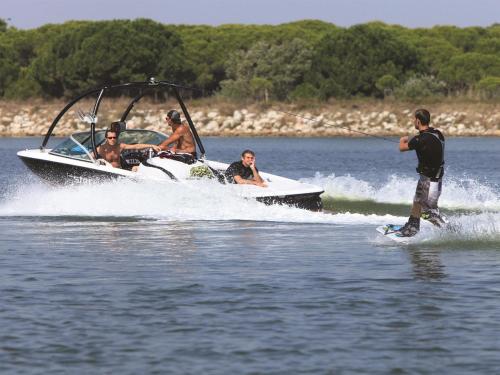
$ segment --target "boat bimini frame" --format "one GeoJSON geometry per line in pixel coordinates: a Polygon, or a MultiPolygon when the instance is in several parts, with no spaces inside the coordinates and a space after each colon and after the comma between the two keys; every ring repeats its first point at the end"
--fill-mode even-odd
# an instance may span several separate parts
{"type": "Polygon", "coordinates": [[[136,103],[143,97],[154,90],[169,90],[173,92],[178,102],[187,121],[200,153],[200,159],[205,159],[205,150],[203,145],[188,111],[180,94],[179,89],[185,89],[194,90],[192,88],[164,81],[156,81],[154,77],[144,82],[134,82],[111,85],[104,85],[100,87],[94,88],[78,96],[69,102],[56,117],[53,121],[46,134],[40,147],[41,150],[44,150],[53,132],[60,120],[68,110],[72,108],[76,103],[83,99],[98,93],[92,111],[88,113],[79,112],[80,118],[84,121],[90,124],[91,142],[94,160],[98,158],[95,138],[96,130],[97,116],[101,102],[105,93],[117,90],[131,88],[139,89],[140,93],[132,99],[120,118],[120,123],[125,124],[127,118],[136,103]]]}

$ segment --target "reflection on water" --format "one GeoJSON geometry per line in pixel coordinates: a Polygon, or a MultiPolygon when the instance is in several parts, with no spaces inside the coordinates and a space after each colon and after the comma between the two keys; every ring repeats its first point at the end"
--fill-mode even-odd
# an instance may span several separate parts
{"type": "Polygon", "coordinates": [[[425,280],[433,280],[438,281],[447,277],[445,272],[445,268],[440,259],[439,250],[419,250],[417,246],[416,248],[408,248],[408,254],[412,265],[415,278],[425,280]]]}

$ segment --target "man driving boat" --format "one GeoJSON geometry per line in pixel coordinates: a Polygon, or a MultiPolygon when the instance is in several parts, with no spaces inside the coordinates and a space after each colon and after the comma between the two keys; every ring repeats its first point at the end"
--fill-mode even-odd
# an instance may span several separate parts
{"type": "Polygon", "coordinates": [[[177,154],[185,155],[193,159],[193,160],[197,158],[196,147],[193,137],[188,125],[184,122],[181,122],[180,113],[175,110],[171,110],[167,113],[166,120],[168,124],[172,129],[173,133],[169,138],[164,141],[159,145],[162,150],[171,152],[177,154]],[[174,145],[170,149],[169,147],[170,143],[174,145]]]}
{"type": "Polygon", "coordinates": [[[151,148],[158,153],[161,149],[158,145],[148,144],[127,144],[118,142],[118,137],[119,133],[112,127],[113,130],[109,129],[105,131],[105,142],[98,147],[97,150],[99,156],[111,164],[114,168],[121,168],[120,157],[122,151],[131,149],[138,150],[142,149],[151,148]]]}

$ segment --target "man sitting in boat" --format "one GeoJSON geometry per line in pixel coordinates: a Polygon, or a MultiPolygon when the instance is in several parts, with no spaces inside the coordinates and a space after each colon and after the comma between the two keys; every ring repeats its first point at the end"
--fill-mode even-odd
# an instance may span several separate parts
{"type": "Polygon", "coordinates": [[[188,163],[193,162],[197,157],[195,143],[191,132],[187,123],[181,121],[180,113],[175,110],[171,110],[167,113],[166,122],[172,129],[173,134],[159,145],[162,150],[170,152],[177,155],[178,158],[188,163]],[[168,147],[172,144],[174,145],[170,148],[168,147]]]}
{"type": "Polygon", "coordinates": [[[266,187],[267,185],[259,174],[258,170],[255,164],[255,154],[253,151],[246,149],[241,155],[241,160],[232,163],[227,169],[225,174],[228,181],[233,183],[240,184],[247,184],[256,185],[262,187],[266,187]]]}
{"type": "Polygon", "coordinates": [[[151,148],[157,152],[161,150],[159,146],[151,144],[127,144],[118,142],[118,137],[119,133],[116,129],[112,123],[111,129],[106,130],[105,135],[106,141],[98,147],[97,151],[101,158],[102,158],[111,164],[114,168],[121,168],[120,157],[122,151],[131,149],[136,150],[151,148]]]}

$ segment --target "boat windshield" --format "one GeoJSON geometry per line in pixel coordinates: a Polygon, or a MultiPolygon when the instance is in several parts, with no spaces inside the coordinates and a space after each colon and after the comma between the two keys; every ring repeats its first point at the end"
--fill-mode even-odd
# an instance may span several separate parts
{"type": "MultiPolygon", "coordinates": [[[[92,161],[93,159],[92,153],[93,151],[90,132],[85,132],[74,134],[51,150],[51,153],[54,154],[86,161],[92,161]]],[[[120,133],[119,140],[120,142],[128,144],[137,144],[141,143],[152,144],[158,144],[168,138],[164,134],[153,131],[136,129],[138,130],[126,130],[120,133]]],[[[99,146],[104,140],[105,130],[95,132],[96,145],[99,146]]]]}
{"type": "MultiPolygon", "coordinates": [[[[91,161],[90,151],[92,151],[92,147],[87,147],[91,144],[90,137],[90,132],[86,132],[82,133],[76,133],[74,134],[51,150],[51,154],[55,154],[63,156],[87,161],[91,161]]],[[[98,139],[102,140],[104,137],[104,132],[99,132],[100,134],[96,133],[96,143],[98,139]]]]}
{"type": "MultiPolygon", "coordinates": [[[[119,140],[121,143],[132,144],[153,144],[157,145],[168,138],[163,134],[155,131],[145,130],[134,130],[130,129],[121,132],[119,136],[119,140]]],[[[98,145],[103,141],[99,142],[97,139],[97,132],[96,135],[96,142],[98,145]]],[[[104,131],[102,134],[102,139],[104,138],[104,131]]]]}

